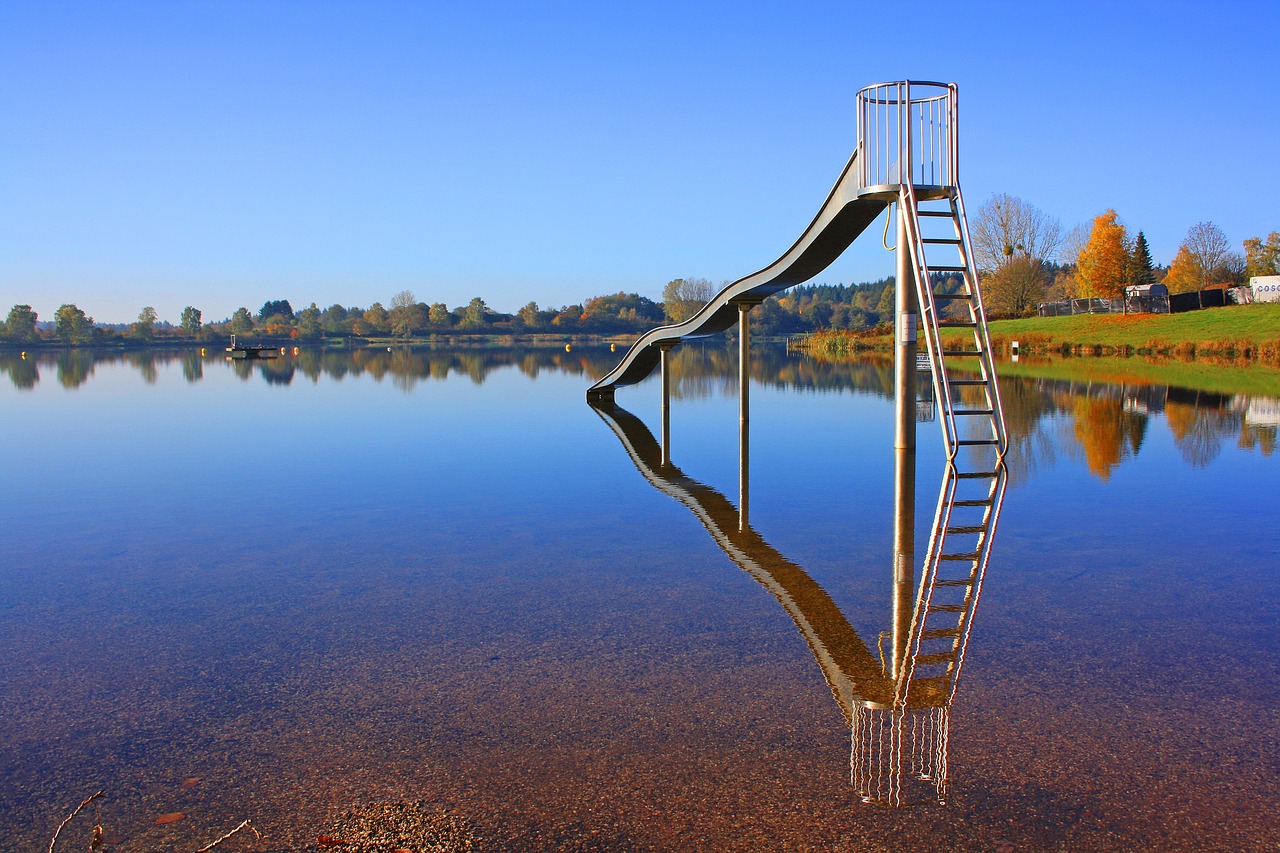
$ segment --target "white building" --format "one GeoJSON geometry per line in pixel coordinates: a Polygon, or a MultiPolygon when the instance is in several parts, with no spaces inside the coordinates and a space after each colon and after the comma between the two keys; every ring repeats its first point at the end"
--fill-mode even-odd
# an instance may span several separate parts
{"type": "Polygon", "coordinates": [[[1250,287],[1253,292],[1253,302],[1280,302],[1280,275],[1273,276],[1255,276],[1250,278],[1250,287]]]}

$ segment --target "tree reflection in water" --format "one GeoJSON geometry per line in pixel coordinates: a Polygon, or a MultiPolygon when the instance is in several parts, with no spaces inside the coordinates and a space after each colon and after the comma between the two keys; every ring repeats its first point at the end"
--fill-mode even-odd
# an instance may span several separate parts
{"type": "Polygon", "coordinates": [[[189,384],[193,384],[203,379],[203,364],[201,355],[197,352],[191,352],[185,354],[182,359],[184,380],[189,384]]]}
{"type": "Polygon", "coordinates": [[[1063,380],[1013,378],[1000,380],[1010,437],[1010,451],[1007,457],[1013,483],[1024,481],[1039,469],[1054,465],[1056,440],[1047,430],[1056,426],[1069,428],[1062,446],[1076,449],[1090,472],[1104,481],[1127,458],[1137,458],[1147,437],[1152,417],[1163,416],[1181,457],[1192,467],[1202,468],[1210,464],[1232,438],[1241,449],[1256,449],[1269,456],[1275,447],[1280,402],[1277,398],[1221,394],[1160,385],[1077,382],[1063,380]]]}
{"type": "Polygon", "coordinates": [[[75,389],[84,384],[93,374],[96,361],[94,354],[90,352],[78,350],[60,352],[55,359],[56,369],[58,382],[66,389],[75,389]]]}
{"type": "MultiPolygon", "coordinates": [[[[1089,382],[1004,376],[999,380],[1010,444],[1006,462],[1015,485],[1056,464],[1059,444],[1098,478],[1105,480],[1127,459],[1138,457],[1154,419],[1165,419],[1181,458],[1193,467],[1207,467],[1232,440],[1237,447],[1270,455],[1275,451],[1280,412],[1280,397],[1221,394],[1139,382],[1089,382]]],[[[560,343],[553,346],[325,349],[308,346],[273,359],[225,361],[221,347],[208,347],[201,353],[191,350],[100,351],[76,349],[52,353],[0,353],[0,370],[18,390],[35,389],[43,372],[54,371],[59,385],[72,390],[90,381],[98,364],[124,363],[135,369],[147,384],[155,383],[159,371],[177,362],[187,383],[203,381],[207,368],[228,365],[240,379],[249,380],[256,374],[272,385],[290,385],[298,373],[312,381],[368,376],[379,382],[390,377],[396,387],[409,394],[421,383],[463,374],[476,384],[483,384],[494,371],[512,368],[533,379],[546,370],[595,380],[606,373],[617,359],[604,345],[574,346],[567,352],[560,343]]],[[[751,375],[760,386],[864,394],[891,400],[893,385],[891,360],[873,355],[852,362],[820,359],[779,346],[757,346],[752,350],[751,375]]],[[[737,350],[727,346],[685,344],[672,360],[672,397],[679,400],[701,399],[736,390],[737,350]]]]}
{"type": "Polygon", "coordinates": [[[30,357],[24,358],[20,356],[12,357],[0,356],[0,372],[8,375],[14,387],[20,391],[33,389],[38,383],[40,378],[39,371],[36,360],[30,357]]]}

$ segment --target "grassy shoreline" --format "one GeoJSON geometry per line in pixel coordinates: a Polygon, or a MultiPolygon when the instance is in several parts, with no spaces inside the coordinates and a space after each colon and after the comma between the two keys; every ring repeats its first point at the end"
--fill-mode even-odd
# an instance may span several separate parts
{"type": "MultiPolygon", "coordinates": [[[[1123,356],[1158,356],[1186,360],[1211,359],[1230,362],[1252,362],[1280,366],[1280,303],[1267,303],[1173,314],[1085,315],[1050,318],[1030,318],[992,321],[988,326],[994,353],[1007,354],[1016,340],[1021,354],[1123,356]]],[[[883,327],[864,333],[837,331],[819,332],[793,343],[795,347],[832,354],[892,347],[892,330],[883,327]]],[[[944,339],[963,337],[949,332],[944,339]]]]}
{"type": "Polygon", "coordinates": [[[1276,397],[1280,395],[1280,368],[1251,362],[1225,364],[1219,361],[1191,361],[1152,357],[1086,356],[1052,358],[1032,357],[1016,361],[1002,360],[995,366],[999,376],[1132,385],[1164,385],[1223,394],[1276,397]]]}

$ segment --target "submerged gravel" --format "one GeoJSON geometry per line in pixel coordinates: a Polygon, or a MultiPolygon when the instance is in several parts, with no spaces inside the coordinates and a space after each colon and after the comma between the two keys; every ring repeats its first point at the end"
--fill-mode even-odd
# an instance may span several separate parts
{"type": "Polygon", "coordinates": [[[350,853],[459,853],[476,850],[472,831],[464,821],[446,812],[420,803],[396,802],[392,803],[370,803],[344,813],[316,838],[316,850],[350,853]]]}

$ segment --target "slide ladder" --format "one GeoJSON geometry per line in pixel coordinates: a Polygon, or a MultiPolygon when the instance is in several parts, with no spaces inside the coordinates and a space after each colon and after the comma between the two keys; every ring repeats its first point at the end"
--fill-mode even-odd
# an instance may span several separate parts
{"type": "Polygon", "coordinates": [[[922,198],[909,183],[904,185],[898,213],[905,218],[923,327],[935,392],[942,416],[943,435],[949,461],[956,462],[964,448],[993,448],[1001,458],[1008,445],[985,315],[963,207],[963,200],[958,186],[941,198],[922,198]],[[934,273],[960,279],[960,285],[935,290],[934,273]],[[953,334],[943,340],[943,330],[965,330],[959,343],[953,334]]]}
{"type": "Polygon", "coordinates": [[[900,708],[949,706],[962,663],[1008,476],[1003,462],[1007,437],[980,287],[959,185],[942,194],[920,195],[910,183],[903,185],[898,214],[904,218],[931,376],[939,409],[947,460],[939,501],[925,556],[905,671],[898,681],[900,708]]]}
{"type": "Polygon", "coordinates": [[[906,671],[899,674],[897,704],[904,709],[950,706],[968,641],[1003,500],[1007,477],[1003,462],[997,462],[990,471],[960,471],[952,464],[945,467],[938,506],[926,551],[905,663],[906,671]]]}

